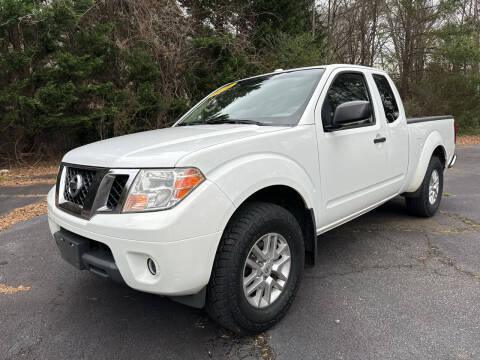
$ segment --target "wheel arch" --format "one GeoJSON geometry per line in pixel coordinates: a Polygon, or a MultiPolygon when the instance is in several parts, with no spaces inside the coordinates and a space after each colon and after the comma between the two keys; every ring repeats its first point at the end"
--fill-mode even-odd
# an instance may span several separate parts
{"type": "Polygon", "coordinates": [[[447,159],[446,151],[443,145],[438,145],[433,152],[431,157],[435,156],[439,158],[442,164],[443,168],[445,168],[446,167],[447,159]]]}
{"type": "Polygon", "coordinates": [[[290,212],[297,220],[302,230],[306,256],[306,262],[312,265],[315,264],[317,251],[317,243],[316,226],[314,209],[309,207],[303,196],[295,189],[287,185],[270,185],[257,190],[247,197],[246,197],[229,218],[227,225],[241,208],[252,201],[258,201],[272,203],[281,206],[290,212]]]}
{"type": "Polygon", "coordinates": [[[415,193],[419,188],[427,171],[428,165],[433,155],[439,157],[443,167],[445,168],[447,163],[447,155],[446,151],[441,135],[438,131],[433,131],[426,140],[418,162],[411,181],[406,191],[407,194],[411,193],[415,193]]]}

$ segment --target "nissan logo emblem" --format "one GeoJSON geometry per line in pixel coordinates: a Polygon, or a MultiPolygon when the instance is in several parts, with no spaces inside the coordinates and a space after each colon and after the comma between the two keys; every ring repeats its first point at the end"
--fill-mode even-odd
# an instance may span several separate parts
{"type": "Polygon", "coordinates": [[[82,176],[78,174],[72,177],[68,184],[68,192],[72,197],[76,197],[80,192],[83,187],[84,183],[82,176]]]}

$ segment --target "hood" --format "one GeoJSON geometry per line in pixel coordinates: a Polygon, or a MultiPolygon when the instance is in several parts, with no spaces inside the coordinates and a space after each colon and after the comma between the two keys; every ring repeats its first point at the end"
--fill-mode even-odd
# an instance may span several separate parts
{"type": "Polygon", "coordinates": [[[184,156],[207,147],[235,140],[281,130],[287,127],[278,127],[235,124],[223,124],[221,125],[203,125],[174,127],[137,133],[113,138],[89,144],[75,149],[67,153],[62,161],[68,163],[82,165],[115,168],[173,167],[184,156]]]}

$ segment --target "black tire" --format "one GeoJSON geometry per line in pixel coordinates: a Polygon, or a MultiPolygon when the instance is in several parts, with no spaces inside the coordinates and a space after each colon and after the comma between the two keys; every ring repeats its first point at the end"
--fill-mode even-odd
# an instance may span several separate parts
{"type": "Polygon", "coordinates": [[[271,327],[284,316],[294,299],[303,273],[305,252],[302,231],[296,219],[289,211],[275,204],[259,202],[251,202],[244,205],[233,217],[224,232],[217,251],[210,282],[207,289],[207,299],[206,310],[213,319],[224,327],[238,334],[259,333],[271,327]],[[272,232],[278,233],[287,241],[290,251],[290,272],[279,297],[269,305],[262,308],[256,308],[249,303],[243,289],[244,264],[253,246],[262,236],[272,232]]]}
{"type": "Polygon", "coordinates": [[[435,156],[433,156],[430,161],[424,178],[420,187],[417,191],[416,197],[406,197],[406,202],[407,208],[412,215],[424,217],[431,217],[436,213],[441,201],[443,190],[443,172],[444,168],[439,158],[435,156]],[[439,187],[438,194],[434,203],[430,203],[429,196],[429,187],[430,181],[435,170],[439,177],[439,187]]]}

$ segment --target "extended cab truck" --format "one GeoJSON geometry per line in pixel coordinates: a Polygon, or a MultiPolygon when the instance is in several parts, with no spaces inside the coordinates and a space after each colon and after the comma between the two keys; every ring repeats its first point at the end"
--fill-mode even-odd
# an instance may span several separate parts
{"type": "Polygon", "coordinates": [[[442,198],[443,171],[455,162],[454,121],[450,116],[407,119],[397,90],[386,73],[377,69],[347,65],[329,65],[275,72],[231,83],[208,95],[170,128],[133,134],[93,143],[68,152],[62,160],[56,186],[48,193],[48,217],[50,229],[64,259],[78,268],[120,281],[137,290],[168,296],[191,306],[205,307],[212,318],[224,326],[239,333],[263,331],[281,319],[294,299],[306,260],[315,261],[317,236],[364,213],[399,195],[405,196],[407,208],[418,216],[433,216],[442,198]]]}

